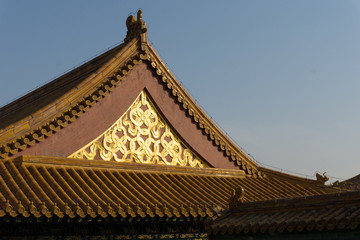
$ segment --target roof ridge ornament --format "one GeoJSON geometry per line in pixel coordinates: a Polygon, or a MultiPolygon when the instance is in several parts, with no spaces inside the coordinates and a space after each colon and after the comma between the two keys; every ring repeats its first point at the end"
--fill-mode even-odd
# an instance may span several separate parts
{"type": "Polygon", "coordinates": [[[316,182],[319,184],[324,185],[325,183],[326,182],[330,179],[328,178],[330,177],[326,176],[326,172],[324,172],[323,175],[322,175],[318,173],[316,173],[316,182]]]}
{"type": "Polygon", "coordinates": [[[147,36],[147,29],[146,24],[144,20],[142,20],[142,11],[140,8],[137,13],[137,19],[132,15],[129,16],[126,21],[127,30],[127,34],[124,40],[124,42],[128,42],[132,40],[134,38],[139,38],[140,42],[142,43],[146,42],[147,36]]]}
{"type": "Polygon", "coordinates": [[[231,192],[231,195],[228,202],[229,202],[229,207],[232,208],[239,206],[240,204],[244,202],[245,193],[245,189],[243,187],[239,186],[231,192]]]}

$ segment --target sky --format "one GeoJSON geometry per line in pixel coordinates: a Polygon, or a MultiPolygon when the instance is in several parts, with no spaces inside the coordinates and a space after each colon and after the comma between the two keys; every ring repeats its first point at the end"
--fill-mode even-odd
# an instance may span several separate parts
{"type": "Polygon", "coordinates": [[[207,0],[188,1],[126,1],[74,0],[56,1],[0,0],[0,107],[50,81],[112,47],[122,42],[126,34],[126,18],[141,8],[147,25],[149,41],[176,77],[205,111],[228,135],[233,141],[261,165],[282,171],[312,178],[316,172],[326,172],[332,181],[350,178],[360,173],[360,29],[360,1],[350,1],[316,0],[312,1],[262,0],[211,1],[207,0]]]}

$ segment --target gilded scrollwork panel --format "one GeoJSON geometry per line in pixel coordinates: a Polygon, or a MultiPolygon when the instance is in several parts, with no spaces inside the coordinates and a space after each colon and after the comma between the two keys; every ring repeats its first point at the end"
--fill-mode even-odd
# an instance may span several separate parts
{"type": "Polygon", "coordinates": [[[143,90],[136,100],[121,118],[116,121],[113,125],[100,136],[84,147],[69,156],[70,158],[91,159],[99,158],[106,161],[114,160],[120,162],[129,162],[158,164],[188,166],[195,167],[209,167],[206,163],[194,154],[192,150],[180,139],[156,109],[147,95],[143,90]]]}

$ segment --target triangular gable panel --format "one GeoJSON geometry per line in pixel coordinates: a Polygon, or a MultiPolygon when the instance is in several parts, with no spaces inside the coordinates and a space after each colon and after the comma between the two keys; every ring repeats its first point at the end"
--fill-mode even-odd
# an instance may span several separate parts
{"type": "MultiPolygon", "coordinates": [[[[15,157],[22,155],[53,156],[64,157],[73,156],[87,158],[91,152],[89,144],[100,138],[104,138],[104,133],[112,127],[127,111],[138,98],[139,94],[145,89],[148,97],[157,113],[161,113],[163,120],[176,138],[181,139],[180,144],[184,149],[191,149],[191,156],[199,161],[194,166],[205,166],[232,169],[241,169],[251,175],[261,175],[257,164],[253,161],[228,139],[201,109],[183,88],[167,68],[146,39],[146,25],[139,14],[137,21],[132,15],[127,21],[128,32],[124,43],[114,48],[67,74],[42,87],[14,102],[0,109],[0,116],[7,123],[0,130],[0,158],[15,157]],[[40,100],[42,104],[34,104],[40,100]]],[[[140,162],[141,154],[137,155],[133,153],[125,157],[126,161],[134,157],[140,162]]],[[[92,147],[96,149],[94,159],[102,158],[98,147],[92,147]]],[[[168,162],[172,162],[172,157],[170,153],[164,158],[168,162]]],[[[180,162],[185,160],[182,155],[180,162]]],[[[127,149],[131,149],[130,144],[127,149]]]]}
{"type": "Polygon", "coordinates": [[[69,158],[90,159],[88,160],[99,159],[107,161],[114,160],[118,162],[130,162],[154,164],[174,165],[196,167],[208,167],[204,160],[200,160],[198,156],[191,150],[187,144],[180,139],[172,128],[161,115],[154,105],[145,91],[142,91],[130,108],[108,129],[102,134],[94,140],[81,149],[70,155],[69,158]]]}

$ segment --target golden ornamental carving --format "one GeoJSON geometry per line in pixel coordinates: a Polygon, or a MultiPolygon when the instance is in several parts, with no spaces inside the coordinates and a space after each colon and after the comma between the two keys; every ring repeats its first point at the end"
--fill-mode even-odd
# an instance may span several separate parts
{"type": "Polygon", "coordinates": [[[150,100],[145,91],[142,91],[135,101],[122,117],[115,122],[112,126],[96,139],[81,149],[70,155],[69,158],[89,159],[90,160],[97,158],[107,161],[114,160],[120,162],[130,162],[155,164],[175,165],[197,167],[208,167],[208,165],[193,153],[179,138],[158,112],[150,100]]]}

